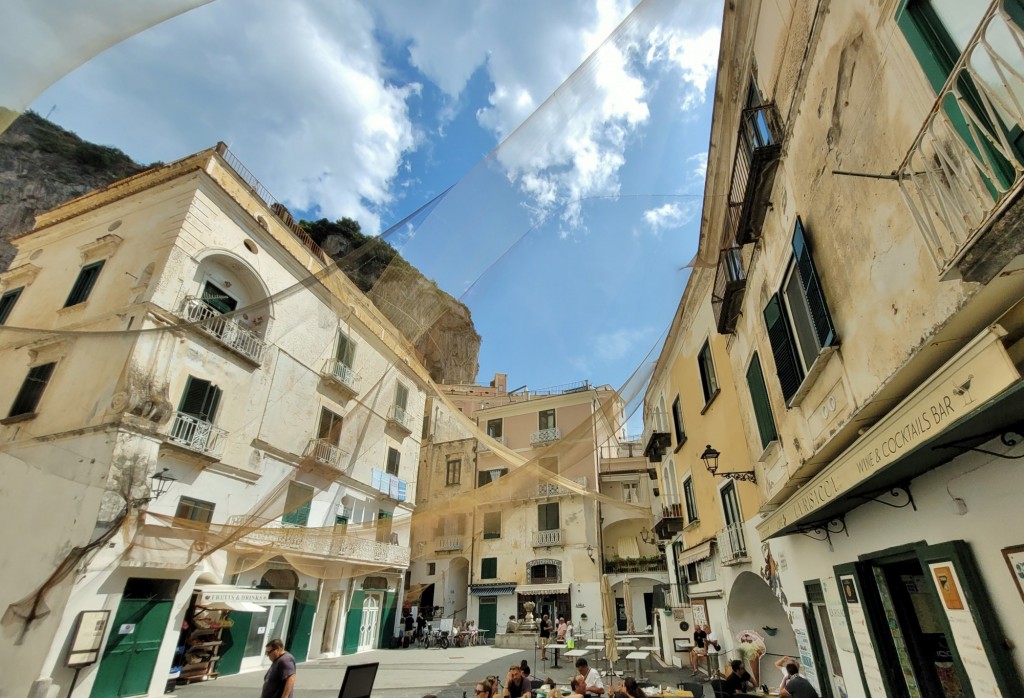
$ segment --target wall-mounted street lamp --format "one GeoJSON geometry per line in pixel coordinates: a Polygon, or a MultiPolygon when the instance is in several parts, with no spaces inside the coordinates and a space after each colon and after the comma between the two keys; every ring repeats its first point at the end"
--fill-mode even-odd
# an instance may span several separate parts
{"type": "Polygon", "coordinates": [[[656,542],[658,538],[656,533],[645,527],[641,529],[640,534],[641,538],[645,544],[652,544],[656,542]]]}
{"type": "Polygon", "coordinates": [[[735,480],[756,483],[756,476],[754,471],[738,471],[718,472],[718,459],[721,453],[708,444],[701,457],[709,473],[713,475],[717,475],[735,480]]]}
{"type": "Polygon", "coordinates": [[[165,467],[158,473],[151,477],[152,484],[151,487],[151,499],[155,500],[168,491],[171,485],[178,480],[169,473],[169,469],[165,467]]]}
{"type": "Polygon", "coordinates": [[[596,564],[596,560],[594,556],[594,550],[593,546],[588,544],[586,551],[589,557],[594,564],[596,564]]]}

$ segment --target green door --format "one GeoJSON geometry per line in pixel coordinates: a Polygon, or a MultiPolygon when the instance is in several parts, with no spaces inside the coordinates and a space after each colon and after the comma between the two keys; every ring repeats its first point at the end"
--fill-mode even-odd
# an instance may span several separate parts
{"type": "Polygon", "coordinates": [[[221,633],[221,639],[223,643],[220,649],[221,660],[217,664],[215,668],[220,676],[238,674],[240,671],[242,660],[245,654],[246,641],[249,633],[253,614],[242,612],[231,612],[230,618],[233,622],[232,627],[223,629],[221,633]]]}
{"type": "Polygon", "coordinates": [[[346,619],[342,651],[342,654],[353,654],[357,652],[359,646],[361,619],[362,621],[362,609],[364,600],[365,592],[361,590],[356,590],[353,595],[346,619]]]}
{"type": "Polygon", "coordinates": [[[495,637],[497,626],[497,596],[481,596],[479,600],[479,614],[478,629],[488,631],[487,636],[491,638],[495,637]]]}
{"type": "Polygon", "coordinates": [[[148,693],[160,647],[167,630],[170,613],[178,584],[177,580],[163,580],[139,578],[130,578],[126,584],[123,597],[115,615],[91,694],[93,698],[105,698],[144,695],[148,693]]]}
{"type": "Polygon", "coordinates": [[[390,648],[390,639],[394,636],[396,631],[397,595],[396,591],[386,591],[383,606],[383,621],[381,624],[380,634],[377,645],[378,648],[390,648]]]}
{"type": "Polygon", "coordinates": [[[295,597],[286,638],[286,646],[297,662],[304,662],[308,657],[311,631],[315,614],[318,594],[317,590],[299,590],[295,592],[295,597]]]}

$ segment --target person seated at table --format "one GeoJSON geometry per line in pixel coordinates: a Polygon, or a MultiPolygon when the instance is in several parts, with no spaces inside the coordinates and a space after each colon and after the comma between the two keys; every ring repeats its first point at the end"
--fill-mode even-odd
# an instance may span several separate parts
{"type": "Polygon", "coordinates": [[[786,669],[788,676],[785,685],[780,691],[779,695],[783,698],[819,698],[819,695],[810,682],[804,677],[799,674],[799,667],[796,663],[792,661],[786,665],[786,669]]]}
{"type": "Polygon", "coordinates": [[[503,693],[503,698],[520,698],[531,696],[532,687],[531,682],[524,676],[520,665],[511,665],[506,678],[505,687],[503,693]]]}
{"type": "Polygon", "coordinates": [[[698,672],[699,658],[706,655],[706,643],[707,633],[702,625],[696,625],[693,635],[693,640],[694,644],[690,651],[691,667],[693,676],[698,676],[698,672]]]}
{"type": "Polygon", "coordinates": [[[572,678],[570,682],[571,693],[569,694],[568,698],[584,698],[586,691],[586,684],[584,676],[577,675],[572,678]]]}
{"type": "Polygon", "coordinates": [[[622,685],[623,689],[622,693],[624,693],[627,698],[646,698],[639,686],[637,680],[633,677],[626,677],[624,680],[622,685]]]}
{"type": "Polygon", "coordinates": [[[730,695],[744,692],[748,685],[753,686],[752,678],[746,669],[742,660],[737,659],[730,662],[730,672],[723,684],[723,689],[725,693],[730,695]]]}
{"type": "Polygon", "coordinates": [[[493,688],[492,684],[486,680],[478,682],[475,686],[475,694],[476,698],[493,698],[493,688]]]}
{"type": "Polygon", "coordinates": [[[531,669],[526,659],[523,659],[520,665],[520,669],[523,676],[528,680],[532,680],[531,673],[531,669]]]}
{"type": "Polygon", "coordinates": [[[599,673],[596,669],[589,667],[588,663],[585,657],[579,657],[576,662],[575,665],[580,676],[584,677],[584,685],[586,694],[603,695],[606,691],[603,682],[599,673]]]}
{"type": "Polygon", "coordinates": [[[788,664],[793,663],[797,665],[799,670],[799,665],[796,660],[788,656],[783,656],[773,664],[780,670],[782,675],[782,679],[777,692],[780,693],[785,688],[790,676],[786,668],[788,664]]]}

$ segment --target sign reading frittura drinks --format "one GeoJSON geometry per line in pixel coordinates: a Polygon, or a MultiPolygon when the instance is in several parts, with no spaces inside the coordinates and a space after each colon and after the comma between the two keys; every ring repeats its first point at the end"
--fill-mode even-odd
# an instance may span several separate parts
{"type": "Polygon", "coordinates": [[[896,461],[919,445],[939,434],[956,421],[1001,392],[1021,377],[1000,341],[1005,332],[997,326],[993,326],[977,337],[957,355],[788,500],[774,513],[757,527],[762,539],[769,537],[793,522],[823,507],[871,477],[880,470],[896,461]]]}

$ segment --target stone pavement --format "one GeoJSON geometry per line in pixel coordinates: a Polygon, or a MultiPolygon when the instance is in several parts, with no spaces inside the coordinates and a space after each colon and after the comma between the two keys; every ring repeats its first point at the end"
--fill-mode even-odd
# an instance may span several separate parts
{"type": "MultiPolygon", "coordinates": [[[[497,675],[503,682],[510,664],[518,664],[526,658],[538,678],[550,677],[563,684],[576,671],[569,661],[560,657],[561,669],[552,669],[549,662],[541,662],[534,651],[509,650],[486,647],[377,650],[336,658],[310,661],[299,665],[295,698],[337,698],[347,665],[371,662],[381,662],[373,692],[374,698],[420,698],[428,693],[443,698],[472,698],[475,682],[488,675],[497,675]]],[[[182,698],[259,698],[264,671],[257,671],[179,687],[176,692],[182,698]]],[[[690,671],[673,668],[661,668],[647,677],[653,683],[675,686],[679,681],[690,681],[690,671]]],[[[625,670],[627,662],[620,660],[616,665],[616,669],[625,670]]],[[[711,696],[710,687],[705,684],[706,695],[711,696]]],[[[644,673],[648,672],[649,662],[645,662],[644,673]]],[[[629,661],[629,669],[631,674],[634,663],[629,661]]]]}

